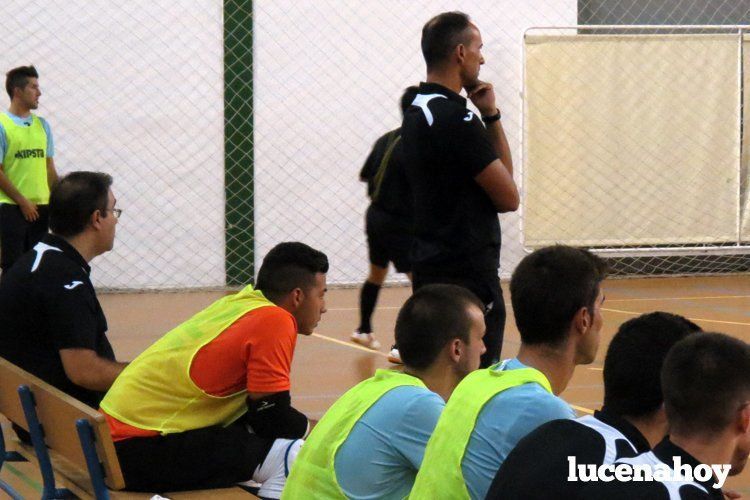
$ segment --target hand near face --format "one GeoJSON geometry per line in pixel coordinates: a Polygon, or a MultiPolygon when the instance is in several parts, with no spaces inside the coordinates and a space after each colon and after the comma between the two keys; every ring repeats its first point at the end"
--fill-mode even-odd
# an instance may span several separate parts
{"type": "Polygon", "coordinates": [[[477,108],[483,116],[487,116],[494,115],[497,111],[494,88],[491,83],[480,81],[478,81],[477,85],[466,89],[468,97],[477,108]]]}

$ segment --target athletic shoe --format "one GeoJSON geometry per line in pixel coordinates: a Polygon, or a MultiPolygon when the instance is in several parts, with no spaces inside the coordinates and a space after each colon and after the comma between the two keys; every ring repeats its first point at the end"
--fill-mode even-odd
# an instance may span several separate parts
{"type": "Polygon", "coordinates": [[[399,364],[403,364],[402,360],[401,359],[399,351],[396,345],[393,345],[391,350],[388,355],[388,360],[390,363],[399,364]]]}
{"type": "Polygon", "coordinates": [[[378,350],[381,345],[379,341],[375,339],[371,333],[361,333],[358,331],[354,331],[350,337],[351,341],[372,350],[378,350]]]}

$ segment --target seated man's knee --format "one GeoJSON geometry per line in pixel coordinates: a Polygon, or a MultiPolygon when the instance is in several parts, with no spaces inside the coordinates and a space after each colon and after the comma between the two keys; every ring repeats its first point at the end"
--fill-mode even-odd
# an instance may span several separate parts
{"type": "Polygon", "coordinates": [[[304,442],[302,439],[291,440],[287,439],[276,439],[265,459],[258,467],[253,475],[253,480],[262,484],[257,494],[263,498],[280,498],[283,489],[292,466],[304,442]]]}

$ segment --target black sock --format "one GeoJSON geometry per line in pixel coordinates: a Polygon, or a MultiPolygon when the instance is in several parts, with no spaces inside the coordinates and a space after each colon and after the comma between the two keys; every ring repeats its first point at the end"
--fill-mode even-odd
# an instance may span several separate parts
{"type": "Polygon", "coordinates": [[[358,331],[361,333],[371,333],[372,331],[370,320],[375,308],[381,286],[367,281],[365,281],[360,294],[360,310],[361,322],[358,331]]]}

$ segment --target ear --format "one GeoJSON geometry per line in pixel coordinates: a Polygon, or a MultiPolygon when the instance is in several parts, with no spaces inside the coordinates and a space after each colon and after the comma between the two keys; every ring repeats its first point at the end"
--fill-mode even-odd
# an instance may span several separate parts
{"type": "Polygon", "coordinates": [[[457,363],[459,362],[461,357],[465,350],[465,346],[461,340],[455,337],[448,346],[449,352],[449,356],[452,362],[457,363]]]}
{"type": "Polygon", "coordinates": [[[89,224],[94,228],[98,229],[101,223],[102,214],[100,210],[98,209],[93,212],[92,213],[89,218],[89,224]]]}
{"type": "Polygon", "coordinates": [[[466,56],[466,48],[464,44],[458,44],[456,48],[454,49],[455,51],[456,57],[458,62],[461,63],[463,62],[466,56]]]}
{"type": "Polygon", "coordinates": [[[591,327],[592,319],[587,308],[583,307],[578,310],[574,316],[573,323],[575,330],[581,333],[586,332],[591,327]]]}
{"type": "Polygon", "coordinates": [[[295,310],[300,307],[300,306],[304,300],[304,291],[300,288],[294,288],[290,293],[291,300],[291,304],[295,310]]]}
{"type": "Polygon", "coordinates": [[[738,431],[742,434],[746,434],[750,433],[750,404],[746,403],[740,410],[737,415],[736,423],[738,431]]]}

